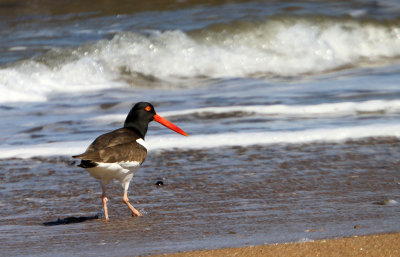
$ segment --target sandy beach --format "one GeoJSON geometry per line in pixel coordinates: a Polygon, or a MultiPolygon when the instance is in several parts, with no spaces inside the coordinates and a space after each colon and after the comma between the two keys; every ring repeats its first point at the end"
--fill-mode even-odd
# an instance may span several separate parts
{"type": "Polygon", "coordinates": [[[192,251],[170,254],[157,255],[158,257],[162,256],[175,257],[194,257],[239,256],[243,257],[270,256],[283,256],[287,257],[296,256],[296,257],[303,256],[365,256],[400,256],[400,233],[391,233],[387,234],[383,234],[362,236],[355,236],[346,238],[332,239],[326,239],[309,242],[296,243],[278,244],[259,246],[253,246],[238,248],[230,248],[210,250],[206,250],[192,251]]]}

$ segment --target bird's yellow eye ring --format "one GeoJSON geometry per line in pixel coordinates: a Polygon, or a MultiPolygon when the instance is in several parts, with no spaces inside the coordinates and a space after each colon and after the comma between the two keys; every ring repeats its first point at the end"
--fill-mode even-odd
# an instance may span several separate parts
{"type": "Polygon", "coordinates": [[[151,111],[152,108],[150,106],[146,106],[145,109],[147,111],[151,111]]]}

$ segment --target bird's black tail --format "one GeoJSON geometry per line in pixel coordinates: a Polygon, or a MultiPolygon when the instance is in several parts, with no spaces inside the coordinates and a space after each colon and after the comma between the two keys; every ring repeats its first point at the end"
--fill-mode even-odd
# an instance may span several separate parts
{"type": "MultiPolygon", "coordinates": [[[[93,168],[99,165],[95,162],[90,160],[81,160],[81,163],[77,165],[78,167],[87,168],[93,168]]],[[[77,157],[73,156],[71,157],[75,158],[77,157]]]]}

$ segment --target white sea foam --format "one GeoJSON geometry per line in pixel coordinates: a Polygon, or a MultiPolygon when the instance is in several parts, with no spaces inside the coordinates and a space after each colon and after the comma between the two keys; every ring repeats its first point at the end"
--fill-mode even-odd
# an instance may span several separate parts
{"type": "Polygon", "coordinates": [[[52,67],[33,61],[26,61],[19,65],[7,68],[0,69],[0,102],[37,102],[46,101],[49,95],[54,93],[71,92],[76,92],[93,91],[108,88],[114,86],[120,86],[118,82],[112,81],[116,78],[110,71],[105,68],[103,63],[92,58],[83,57],[75,61],[68,62],[58,67],[52,67]]]}
{"type": "Polygon", "coordinates": [[[245,133],[247,132],[203,135],[194,135],[187,138],[173,137],[154,137],[149,139],[150,150],[177,148],[186,148],[195,149],[210,148],[226,146],[245,146],[261,144],[292,144],[316,142],[340,142],[349,139],[357,139],[369,137],[400,137],[400,123],[393,125],[378,125],[360,126],[333,128],[314,129],[299,131],[260,132],[245,133]]]}
{"type": "MultiPolygon", "coordinates": [[[[400,124],[386,124],[382,125],[372,125],[334,128],[326,128],[297,131],[257,132],[248,132],[199,135],[190,135],[189,137],[160,135],[149,137],[146,141],[150,151],[178,148],[185,149],[200,149],[221,147],[277,144],[294,144],[318,142],[341,142],[348,139],[359,139],[369,137],[395,137],[400,138],[400,124]]],[[[0,158],[4,158],[17,157],[26,158],[34,156],[73,155],[83,152],[92,141],[73,141],[71,142],[60,142],[34,145],[14,146],[0,145],[0,158]]]]}
{"type": "MultiPolygon", "coordinates": [[[[375,115],[378,113],[385,114],[396,113],[400,112],[400,100],[368,100],[370,101],[356,102],[349,102],[327,103],[311,105],[258,105],[236,106],[212,107],[198,108],[163,112],[159,114],[165,117],[198,115],[213,114],[220,114],[238,112],[243,112],[255,115],[284,116],[307,117],[321,117],[325,116],[330,117],[338,117],[358,115],[366,115],[370,114],[375,115]]],[[[90,119],[92,121],[105,123],[106,122],[123,122],[126,117],[126,114],[111,114],[109,115],[96,116],[90,119]]]]}
{"type": "Polygon", "coordinates": [[[71,141],[67,142],[56,142],[52,143],[31,145],[15,146],[0,145],[0,158],[12,158],[10,157],[27,158],[37,156],[47,156],[62,155],[66,155],[70,156],[82,153],[86,150],[87,146],[92,142],[89,141],[71,141]]]}
{"type": "Polygon", "coordinates": [[[165,116],[175,116],[208,113],[212,113],[219,114],[233,112],[244,112],[267,115],[288,116],[339,116],[360,114],[367,113],[385,113],[400,112],[400,100],[369,100],[371,101],[357,102],[350,102],[328,103],[312,105],[266,105],[244,106],[213,107],[200,108],[196,109],[190,109],[179,111],[173,111],[164,113],[165,116]]]}
{"type": "Polygon", "coordinates": [[[215,78],[228,77],[245,77],[254,75],[293,76],[301,74],[314,74],[340,68],[347,65],[354,66],[361,65],[367,60],[371,62],[378,62],[383,58],[397,57],[400,53],[400,31],[398,27],[376,22],[363,22],[352,19],[320,19],[312,17],[279,17],[260,23],[241,23],[216,26],[187,34],[181,31],[154,32],[149,36],[136,33],[127,33],[117,36],[99,51],[99,55],[114,67],[123,67],[129,72],[149,75],[164,79],[194,77],[202,76],[215,78]]]}
{"type": "Polygon", "coordinates": [[[17,64],[0,69],[0,102],[35,101],[46,101],[51,93],[91,91],[107,88],[141,85],[146,78],[156,78],[166,81],[174,81],[178,79],[203,77],[210,78],[241,77],[270,77],[295,76],[307,74],[318,74],[347,67],[360,67],[366,64],[379,65],[394,62],[396,57],[400,56],[400,28],[394,24],[377,21],[365,21],[349,18],[345,19],[309,17],[274,17],[262,22],[222,24],[196,31],[186,32],[177,30],[171,31],[145,33],[127,32],[116,35],[112,40],[103,40],[74,49],[55,50],[39,59],[23,61],[17,64]]]}
{"type": "Polygon", "coordinates": [[[310,242],[314,242],[314,240],[309,238],[308,238],[304,237],[306,238],[301,238],[294,242],[297,243],[303,243],[310,242]]]}

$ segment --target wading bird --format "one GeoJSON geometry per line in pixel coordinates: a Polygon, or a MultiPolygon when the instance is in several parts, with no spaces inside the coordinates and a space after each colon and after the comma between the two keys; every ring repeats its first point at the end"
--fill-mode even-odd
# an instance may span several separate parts
{"type": "Polygon", "coordinates": [[[170,129],[185,136],[189,136],[184,131],[172,123],[156,114],[152,104],[145,102],[138,102],[130,111],[125,121],[123,128],[98,136],[84,153],[72,157],[81,159],[80,167],[84,168],[95,178],[101,180],[102,192],[102,202],[104,210],[105,219],[109,220],[107,205],[106,186],[112,179],[120,180],[124,191],[122,201],[128,206],[132,213],[132,216],[141,216],[141,213],[130,204],[127,193],[130,182],[133,176],[145,159],[147,155],[147,148],[144,139],[148,129],[148,124],[153,120],[158,122],[170,129]]]}

